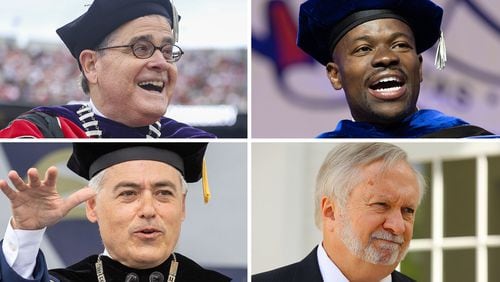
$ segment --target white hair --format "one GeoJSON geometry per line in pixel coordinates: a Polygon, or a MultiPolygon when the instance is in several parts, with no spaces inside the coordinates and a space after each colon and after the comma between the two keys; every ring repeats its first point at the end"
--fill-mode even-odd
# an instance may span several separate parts
{"type": "Polygon", "coordinates": [[[407,154],[400,148],[392,144],[384,143],[346,143],[337,146],[329,152],[322,165],[319,171],[316,179],[315,202],[315,222],[318,228],[322,229],[321,199],[324,196],[334,200],[341,208],[345,208],[348,197],[355,186],[360,183],[363,179],[359,177],[361,174],[361,168],[376,161],[383,160],[382,171],[394,166],[401,161],[408,163],[412,169],[417,179],[419,190],[419,204],[425,192],[425,181],[422,175],[410,165],[407,158],[407,154]]]}

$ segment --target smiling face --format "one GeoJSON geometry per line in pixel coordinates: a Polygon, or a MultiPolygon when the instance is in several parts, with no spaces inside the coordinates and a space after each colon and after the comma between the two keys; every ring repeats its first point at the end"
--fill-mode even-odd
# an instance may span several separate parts
{"type": "Polygon", "coordinates": [[[354,120],[379,124],[389,124],[397,122],[417,111],[416,105],[422,79],[422,57],[416,53],[415,40],[412,31],[408,25],[397,19],[378,19],[363,23],[350,30],[339,42],[335,48],[333,55],[333,61],[327,65],[327,73],[333,87],[338,90],[343,88],[354,120]]]}
{"type": "MultiPolygon", "coordinates": [[[[132,52],[131,48],[125,47],[100,51],[84,50],[80,55],[80,60],[86,76],[89,82],[90,95],[98,110],[111,119],[132,127],[145,126],[154,122],[164,115],[173,93],[177,77],[177,69],[174,63],[167,63],[159,50],[155,50],[154,54],[149,58],[145,59],[136,58],[132,52]]],[[[142,39],[152,42],[155,46],[162,46],[168,43],[174,44],[171,28],[165,17],[157,15],[150,15],[135,19],[121,26],[111,34],[104,47],[134,44],[142,39]]]]}
{"type": "Polygon", "coordinates": [[[360,176],[361,181],[354,187],[349,196],[345,208],[325,198],[323,206],[324,221],[324,242],[325,248],[335,263],[348,276],[354,272],[361,276],[364,270],[366,275],[379,275],[379,280],[392,272],[405,255],[412,237],[415,214],[420,198],[420,192],[417,179],[411,167],[405,161],[401,161],[381,173],[382,161],[377,161],[362,168],[360,176]]]}
{"type": "Polygon", "coordinates": [[[182,191],[180,173],[173,167],[161,162],[137,160],[125,162],[114,165],[106,170],[97,196],[87,202],[87,217],[92,222],[97,222],[104,245],[112,257],[114,259],[129,267],[141,269],[155,267],[167,259],[173,251],[179,237],[182,222],[185,216],[185,195],[182,191]]]}

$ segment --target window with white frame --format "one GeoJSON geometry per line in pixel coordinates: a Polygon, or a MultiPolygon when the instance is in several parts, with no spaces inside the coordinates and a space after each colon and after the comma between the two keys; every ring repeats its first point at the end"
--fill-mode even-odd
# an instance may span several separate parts
{"type": "Polygon", "coordinates": [[[416,163],[427,180],[427,193],[418,211],[414,229],[414,236],[410,246],[410,251],[401,265],[402,272],[419,281],[446,282],[474,281],[479,282],[487,282],[500,281],[500,155],[479,154],[474,156],[456,156],[452,158],[437,158],[416,163]]]}

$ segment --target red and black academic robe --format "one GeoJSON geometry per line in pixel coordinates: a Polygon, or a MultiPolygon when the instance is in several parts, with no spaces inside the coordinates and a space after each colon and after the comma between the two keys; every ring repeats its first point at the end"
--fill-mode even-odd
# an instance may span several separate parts
{"type": "MultiPolygon", "coordinates": [[[[73,105],[69,105],[46,107],[38,107],[27,113],[22,115],[13,121],[4,129],[0,130],[0,138],[44,138],[48,137],[57,138],[89,138],[87,133],[90,129],[83,126],[87,121],[82,121],[82,115],[77,113],[83,106],[79,104],[73,105]],[[38,113],[34,115],[31,113],[38,113]]],[[[93,119],[97,122],[98,128],[102,133],[101,137],[106,138],[145,138],[151,130],[149,126],[139,127],[129,127],[121,123],[96,115],[92,115],[93,119]]],[[[215,135],[168,118],[162,117],[159,121],[159,132],[161,132],[160,138],[215,138],[215,135]]],[[[126,111],[122,114],[126,115],[126,111]]]]}

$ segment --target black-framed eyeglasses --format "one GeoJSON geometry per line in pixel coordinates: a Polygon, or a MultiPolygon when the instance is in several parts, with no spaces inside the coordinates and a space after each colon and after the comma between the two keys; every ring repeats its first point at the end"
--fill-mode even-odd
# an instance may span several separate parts
{"type": "Polygon", "coordinates": [[[131,48],[132,52],[134,56],[141,59],[145,59],[149,58],[153,55],[156,50],[160,50],[164,57],[167,62],[172,63],[179,61],[184,53],[182,49],[178,46],[173,44],[167,44],[160,46],[155,46],[152,42],[145,40],[141,40],[132,44],[126,45],[114,46],[104,47],[96,49],[98,51],[109,49],[120,48],[127,48],[125,47],[131,48]]]}

